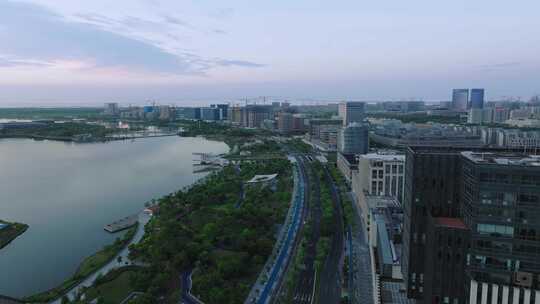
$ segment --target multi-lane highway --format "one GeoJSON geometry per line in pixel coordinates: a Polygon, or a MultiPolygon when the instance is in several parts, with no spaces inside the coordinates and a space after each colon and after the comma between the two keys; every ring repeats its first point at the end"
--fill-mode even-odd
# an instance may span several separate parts
{"type": "Polygon", "coordinates": [[[270,303],[282,284],[283,277],[298,241],[298,232],[303,224],[305,209],[306,176],[302,157],[294,156],[295,164],[296,162],[294,177],[295,182],[291,207],[289,213],[278,238],[272,255],[262,271],[247,299],[245,303],[250,303],[265,304],[270,303]]]}
{"type": "MultiPolygon", "coordinates": [[[[312,303],[314,295],[315,285],[315,279],[316,275],[314,261],[315,263],[317,241],[319,240],[320,234],[320,223],[322,214],[320,200],[320,181],[318,177],[310,178],[313,175],[308,174],[307,183],[309,189],[307,189],[308,194],[308,205],[307,216],[309,216],[311,225],[311,234],[307,237],[303,264],[305,268],[300,272],[293,295],[292,303],[307,304],[312,303]]],[[[314,159],[309,155],[305,157],[306,164],[308,164],[314,159]]],[[[311,172],[311,168],[306,168],[306,172],[311,172]]]]}

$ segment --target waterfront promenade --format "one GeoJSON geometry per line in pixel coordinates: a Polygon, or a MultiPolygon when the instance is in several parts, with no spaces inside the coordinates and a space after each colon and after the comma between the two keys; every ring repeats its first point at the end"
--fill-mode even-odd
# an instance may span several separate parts
{"type": "MultiPolygon", "coordinates": [[[[144,212],[140,212],[138,215],[138,220],[139,224],[136,232],[129,244],[123,249],[108,263],[100,269],[92,274],[70,290],[66,295],[70,300],[75,299],[78,294],[85,288],[92,286],[98,277],[103,276],[112,270],[120,267],[129,265],[133,265],[133,262],[129,260],[129,245],[139,243],[143,237],[145,232],[144,228],[147,222],[150,220],[151,216],[144,212]],[[119,257],[121,257],[120,262],[119,257]]],[[[52,304],[61,304],[61,298],[60,298],[50,302],[52,304]]]]}

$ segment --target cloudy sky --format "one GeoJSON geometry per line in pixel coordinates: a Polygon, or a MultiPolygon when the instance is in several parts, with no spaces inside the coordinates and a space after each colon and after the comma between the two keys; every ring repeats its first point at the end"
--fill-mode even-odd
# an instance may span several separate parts
{"type": "Polygon", "coordinates": [[[325,0],[220,1],[148,0],[30,0],[24,1],[0,0],[0,105],[59,104],[99,104],[105,101],[140,102],[151,99],[178,104],[258,96],[273,96],[303,99],[390,99],[421,98],[425,100],[448,99],[452,87],[486,87],[488,98],[519,96],[526,98],[540,91],[540,21],[538,14],[540,3],[536,0],[507,1],[499,0],[460,0],[448,1],[414,0],[405,1],[325,0]]]}

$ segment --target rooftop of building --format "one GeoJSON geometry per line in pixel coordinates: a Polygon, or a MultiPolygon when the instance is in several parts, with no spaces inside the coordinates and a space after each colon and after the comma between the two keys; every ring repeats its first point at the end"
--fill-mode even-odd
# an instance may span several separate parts
{"type": "Polygon", "coordinates": [[[395,261],[394,257],[398,258],[393,248],[393,245],[390,240],[387,229],[387,223],[385,217],[382,215],[375,215],[375,220],[377,227],[377,239],[379,243],[377,250],[380,250],[382,258],[382,264],[393,264],[395,261]]]}
{"type": "Polygon", "coordinates": [[[443,217],[435,217],[434,220],[436,226],[451,228],[458,229],[467,229],[467,227],[463,221],[459,218],[443,217]]]}
{"type": "Polygon", "coordinates": [[[309,122],[311,124],[317,124],[321,125],[328,124],[333,124],[340,125],[344,122],[343,121],[342,119],[310,119],[309,122]]]}
{"type": "Polygon", "coordinates": [[[395,197],[389,196],[382,196],[372,195],[365,191],[364,190],[364,195],[368,204],[369,208],[381,208],[392,207],[401,208],[401,204],[399,202],[395,197]]]}
{"type": "Polygon", "coordinates": [[[403,154],[399,154],[396,152],[384,151],[386,152],[382,152],[370,153],[364,155],[360,155],[361,158],[372,160],[393,161],[405,161],[405,155],[403,154]]]}
{"type": "Polygon", "coordinates": [[[353,165],[358,164],[358,157],[357,159],[356,154],[347,154],[339,153],[339,155],[343,157],[349,164],[349,165],[353,165]]]}
{"type": "Polygon", "coordinates": [[[279,174],[271,174],[267,175],[256,175],[250,180],[246,182],[248,183],[255,183],[266,182],[274,180],[278,175],[279,174]]]}
{"type": "Polygon", "coordinates": [[[497,165],[520,166],[525,166],[540,167],[540,155],[530,155],[525,153],[505,152],[482,152],[464,151],[460,154],[467,159],[477,164],[492,164],[497,165]]]}

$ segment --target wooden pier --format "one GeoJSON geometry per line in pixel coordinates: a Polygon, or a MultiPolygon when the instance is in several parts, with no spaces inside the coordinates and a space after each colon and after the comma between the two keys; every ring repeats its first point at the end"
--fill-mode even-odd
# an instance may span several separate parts
{"type": "Polygon", "coordinates": [[[119,231],[127,229],[133,226],[137,223],[138,219],[138,214],[130,216],[129,216],[116,221],[110,224],[104,226],[104,230],[111,233],[115,233],[119,231]]]}

